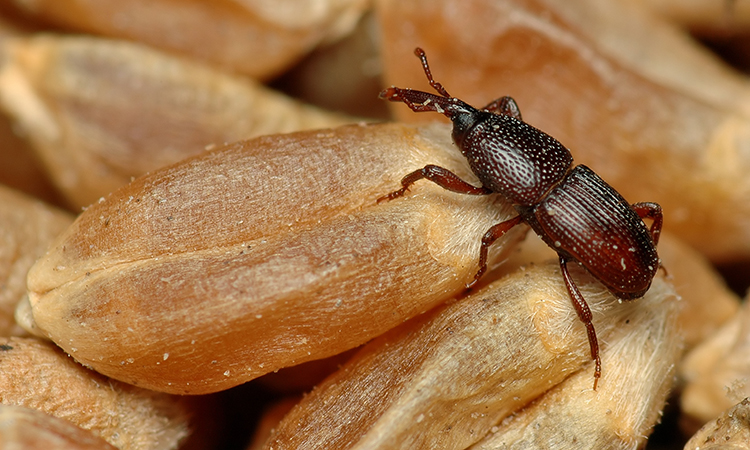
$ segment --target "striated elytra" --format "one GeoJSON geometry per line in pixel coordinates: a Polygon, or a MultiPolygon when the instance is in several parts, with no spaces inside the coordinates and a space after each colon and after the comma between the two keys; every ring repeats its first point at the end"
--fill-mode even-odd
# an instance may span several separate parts
{"type": "Polygon", "coordinates": [[[501,97],[479,110],[450,95],[443,86],[433,79],[424,51],[418,47],[414,52],[421,59],[426,78],[439,95],[416,90],[392,87],[381,92],[380,97],[395,102],[403,102],[415,112],[439,112],[453,121],[452,138],[481,182],[481,187],[472,186],[448,170],[436,165],[428,165],[405,176],[400,189],[382,197],[378,201],[391,200],[404,195],[411,185],[419,179],[425,178],[450,191],[472,195],[502,194],[512,203],[518,213],[516,217],[492,226],[481,239],[479,269],[469,287],[473,287],[487,270],[487,249],[509,230],[521,222],[528,224],[544,242],[557,252],[564,281],[578,315],[586,328],[590,345],[592,358],[595,362],[594,390],[601,375],[601,364],[597,339],[589,307],[570,275],[567,266],[568,261],[576,261],[601,282],[617,297],[626,300],[642,297],[648,290],[660,264],[656,248],[663,221],[661,208],[657,203],[645,202],[631,205],[613,188],[585,165],[573,166],[573,159],[568,149],[554,138],[524,122],[516,102],[510,97],[501,97]],[[653,220],[649,229],[643,221],[644,217],[653,220]]]}

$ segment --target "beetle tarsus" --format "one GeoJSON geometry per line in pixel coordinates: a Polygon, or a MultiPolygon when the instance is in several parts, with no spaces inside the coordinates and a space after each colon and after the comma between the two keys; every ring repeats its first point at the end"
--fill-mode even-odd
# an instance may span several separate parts
{"type": "Polygon", "coordinates": [[[390,201],[394,199],[402,196],[408,191],[408,187],[403,187],[403,188],[380,197],[376,200],[377,205],[378,204],[384,201],[390,201]]]}
{"type": "Polygon", "coordinates": [[[486,264],[482,266],[480,266],[480,268],[476,273],[473,280],[465,286],[467,291],[472,290],[477,284],[487,269],[486,264]]]}

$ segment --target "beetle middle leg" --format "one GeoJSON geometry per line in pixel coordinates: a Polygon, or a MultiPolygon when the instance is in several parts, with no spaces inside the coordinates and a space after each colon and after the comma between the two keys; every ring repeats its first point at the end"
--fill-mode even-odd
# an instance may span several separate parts
{"type": "Polygon", "coordinates": [[[435,183],[445,189],[457,193],[473,195],[487,195],[493,192],[485,187],[476,187],[464,181],[452,172],[447,169],[434,165],[426,165],[426,166],[411,173],[402,178],[401,182],[402,188],[377,199],[377,203],[386,200],[392,200],[404,195],[412,184],[421,179],[425,178],[435,183]]]}
{"type": "Polygon", "coordinates": [[[561,255],[559,258],[561,270],[565,284],[578,316],[580,320],[586,328],[587,333],[590,346],[591,356],[595,363],[594,384],[592,389],[596,390],[599,379],[601,376],[601,362],[597,337],[592,321],[592,313],[587,303],[572,279],[567,267],[568,258],[561,255]]]}
{"type": "Polygon", "coordinates": [[[489,247],[512,228],[517,225],[522,221],[522,216],[518,215],[506,221],[497,224],[491,227],[484,235],[481,240],[479,264],[479,268],[472,282],[467,285],[467,289],[471,289],[479,280],[487,270],[487,260],[489,247]]]}

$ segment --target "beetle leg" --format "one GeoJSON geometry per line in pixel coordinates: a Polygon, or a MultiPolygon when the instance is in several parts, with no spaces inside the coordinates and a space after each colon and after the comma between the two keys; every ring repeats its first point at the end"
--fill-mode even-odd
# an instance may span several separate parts
{"type": "Polygon", "coordinates": [[[651,236],[655,246],[658,243],[663,222],[662,208],[659,204],[652,202],[640,202],[631,205],[634,211],[638,214],[641,219],[647,218],[653,220],[650,230],[651,236]]]}
{"type": "Polygon", "coordinates": [[[497,224],[493,226],[483,235],[480,248],[479,269],[475,275],[474,280],[466,286],[468,290],[473,287],[487,270],[487,264],[488,250],[490,246],[512,228],[522,221],[522,216],[518,215],[511,219],[497,224]]]}
{"type": "Polygon", "coordinates": [[[433,165],[428,165],[420,169],[415,171],[405,176],[401,181],[402,188],[377,199],[377,203],[386,200],[391,200],[404,195],[412,184],[421,179],[425,178],[435,183],[445,189],[453,192],[471,195],[487,195],[493,192],[485,187],[476,187],[464,181],[452,172],[439,166],[433,165]]]}
{"type": "Polygon", "coordinates": [[[591,356],[595,363],[594,385],[592,389],[596,390],[599,379],[601,375],[601,362],[597,337],[592,321],[592,314],[587,303],[572,279],[568,270],[567,265],[568,259],[561,255],[559,258],[561,270],[565,284],[576,311],[579,318],[586,328],[590,346],[591,356]]]}
{"type": "Polygon", "coordinates": [[[495,113],[510,116],[522,122],[522,118],[520,110],[517,104],[513,98],[508,96],[504,96],[495,100],[481,109],[495,113]]]}

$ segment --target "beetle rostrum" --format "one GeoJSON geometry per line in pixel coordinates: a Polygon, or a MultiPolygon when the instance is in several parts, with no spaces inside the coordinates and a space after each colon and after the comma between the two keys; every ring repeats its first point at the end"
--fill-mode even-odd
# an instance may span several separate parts
{"type": "Polygon", "coordinates": [[[501,194],[511,202],[519,215],[493,226],[481,238],[479,268],[468,288],[473,287],[486,271],[488,248],[513,227],[524,221],[548,245],[557,252],[563,279],[579,318],[586,327],[592,358],[595,362],[594,391],[601,375],[601,363],[598,343],[590,309],[570,275],[567,264],[575,260],[617,297],[624,300],[640,298],[647,292],[660,265],[656,249],[663,221],[662,210],[658,204],[650,202],[630,204],[615,190],[585,165],[573,166],[572,154],[556,139],[524,122],[516,102],[510,97],[501,97],[479,110],[450,95],[443,86],[433,79],[424,51],[418,47],[415,52],[420,59],[427,79],[437,94],[404,88],[390,87],[380,93],[380,97],[391,101],[404,103],[415,112],[438,112],[448,117],[453,123],[452,138],[483,186],[477,187],[464,181],[447,169],[433,165],[428,165],[405,176],[401,181],[401,188],[376,200],[392,200],[405,194],[413,183],[425,178],[450,191],[472,195],[501,194]],[[646,218],[652,221],[650,228],[643,222],[646,218]]]}

